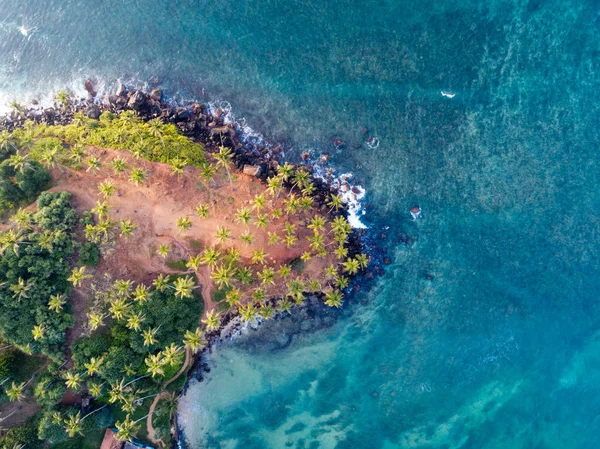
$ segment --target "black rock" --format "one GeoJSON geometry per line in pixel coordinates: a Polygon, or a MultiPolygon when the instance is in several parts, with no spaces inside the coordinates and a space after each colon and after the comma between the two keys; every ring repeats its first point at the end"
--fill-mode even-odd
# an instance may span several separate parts
{"type": "Polygon", "coordinates": [[[98,94],[97,93],[94,88],[93,82],[89,79],[86,79],[85,83],[84,84],[84,88],[92,98],[96,96],[98,94]]]}
{"type": "Polygon", "coordinates": [[[87,117],[92,118],[90,119],[98,120],[101,114],[100,108],[97,105],[93,104],[88,107],[88,108],[86,112],[87,117]]]}
{"type": "Polygon", "coordinates": [[[142,92],[138,90],[133,93],[130,97],[127,103],[128,107],[138,112],[144,109],[147,105],[147,99],[146,95],[142,92]]]}
{"type": "Polygon", "coordinates": [[[159,89],[153,89],[150,93],[150,97],[152,100],[160,102],[162,98],[162,91],[159,89]]]}
{"type": "Polygon", "coordinates": [[[183,121],[187,120],[190,116],[190,113],[188,109],[184,107],[178,107],[175,111],[174,121],[183,121]]]}

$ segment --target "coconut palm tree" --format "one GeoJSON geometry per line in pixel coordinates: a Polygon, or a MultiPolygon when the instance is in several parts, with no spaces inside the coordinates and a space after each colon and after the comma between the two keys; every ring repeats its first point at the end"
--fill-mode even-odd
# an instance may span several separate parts
{"type": "Polygon", "coordinates": [[[278,197],[281,192],[283,188],[283,180],[281,177],[275,176],[267,179],[267,186],[268,184],[267,192],[273,197],[278,197]]]}
{"type": "Polygon", "coordinates": [[[321,286],[320,282],[316,279],[313,279],[307,282],[307,288],[310,292],[315,293],[321,291],[321,286]]]}
{"type": "Polygon", "coordinates": [[[343,268],[345,272],[349,273],[350,275],[354,275],[357,273],[360,268],[360,264],[359,264],[358,260],[355,259],[347,258],[345,262],[342,263],[343,268]]]}
{"type": "Polygon", "coordinates": [[[258,227],[262,229],[266,228],[268,224],[268,218],[267,214],[259,214],[255,223],[254,224],[258,227]]]}
{"type": "Polygon", "coordinates": [[[252,270],[251,270],[247,267],[242,267],[237,270],[236,275],[237,279],[244,285],[248,285],[252,283],[254,279],[252,274],[252,270]]]}
{"type": "Polygon", "coordinates": [[[284,201],[286,214],[291,215],[293,215],[297,213],[300,207],[300,203],[298,198],[294,194],[290,194],[286,200],[284,201]]]}
{"type": "Polygon", "coordinates": [[[308,229],[312,229],[315,233],[317,233],[323,230],[326,223],[326,220],[321,216],[317,215],[312,218],[307,226],[308,229]]]}
{"type": "Polygon", "coordinates": [[[194,353],[205,346],[208,343],[204,337],[200,328],[198,328],[193,332],[187,330],[184,335],[184,346],[189,349],[194,353]]]}
{"type": "Polygon", "coordinates": [[[286,244],[287,247],[290,248],[294,246],[297,241],[297,237],[295,235],[291,234],[287,234],[283,239],[286,244]]]}
{"type": "Polygon", "coordinates": [[[170,248],[170,246],[166,244],[161,244],[158,249],[157,252],[161,257],[166,258],[168,255],[170,248]]]}
{"type": "Polygon", "coordinates": [[[165,144],[163,136],[163,128],[164,124],[162,123],[161,119],[157,117],[157,118],[150,120],[145,123],[145,127],[151,136],[160,140],[165,149],[165,144]]]}
{"type": "Polygon", "coordinates": [[[298,278],[294,279],[293,279],[287,284],[288,292],[288,296],[290,296],[296,300],[304,299],[303,298],[303,296],[304,284],[302,280],[298,278]]]}
{"type": "Polygon", "coordinates": [[[98,188],[101,195],[107,200],[114,195],[116,189],[114,183],[110,180],[106,180],[99,184],[98,188]]]}
{"type": "Polygon", "coordinates": [[[100,171],[101,164],[99,159],[98,158],[94,156],[90,156],[86,161],[88,167],[85,172],[91,172],[92,174],[96,174],[96,172],[100,171]]]}
{"type": "Polygon", "coordinates": [[[241,299],[241,295],[240,290],[234,287],[235,288],[230,289],[226,294],[226,302],[228,303],[229,307],[233,307],[238,305],[240,303],[241,299]]]}
{"type": "Polygon", "coordinates": [[[271,305],[267,304],[263,304],[260,309],[259,314],[263,319],[267,320],[272,318],[274,314],[275,311],[271,305]]]}
{"type": "Polygon", "coordinates": [[[181,299],[187,297],[192,297],[192,291],[194,287],[194,283],[191,277],[187,276],[185,277],[178,277],[175,281],[173,287],[175,291],[175,296],[181,299]]]}
{"type": "Polygon", "coordinates": [[[137,428],[136,422],[130,419],[128,414],[125,419],[126,420],[116,422],[115,426],[117,430],[115,437],[118,441],[123,441],[128,442],[132,440],[134,435],[137,428]]]}
{"type": "Polygon", "coordinates": [[[163,358],[161,353],[153,355],[148,355],[145,359],[145,363],[147,367],[148,372],[151,373],[153,379],[156,375],[160,376],[164,376],[165,372],[164,373],[164,368],[165,362],[163,358]]]}
{"type": "Polygon", "coordinates": [[[179,179],[183,175],[184,169],[187,164],[187,161],[178,157],[171,159],[169,163],[171,166],[171,170],[173,175],[177,175],[179,179]]]}
{"type": "Polygon", "coordinates": [[[63,295],[58,294],[60,295],[51,295],[48,304],[48,309],[57,312],[57,313],[61,311],[63,307],[66,302],[66,297],[63,295]]]}
{"type": "Polygon", "coordinates": [[[296,169],[296,170],[293,176],[293,182],[292,189],[296,187],[297,186],[301,189],[305,188],[308,184],[310,181],[310,174],[306,171],[302,169],[296,169]]]}
{"type": "Polygon", "coordinates": [[[344,276],[339,276],[335,281],[335,283],[336,287],[342,290],[345,288],[347,288],[349,283],[348,278],[344,276]]]}
{"type": "Polygon", "coordinates": [[[334,218],[330,224],[331,229],[334,234],[339,234],[348,235],[351,231],[351,227],[345,218],[341,216],[334,218]]]}
{"type": "Polygon", "coordinates": [[[292,305],[288,299],[286,298],[288,297],[285,297],[279,301],[277,305],[277,306],[279,310],[287,312],[289,314],[291,313],[291,309],[292,305]]]}
{"type": "Polygon", "coordinates": [[[237,221],[242,223],[247,226],[250,221],[251,217],[251,210],[245,207],[242,207],[236,212],[235,217],[236,221],[237,221]]]}
{"type": "Polygon", "coordinates": [[[169,277],[164,275],[165,274],[159,274],[159,276],[154,280],[152,284],[158,292],[162,292],[166,290],[166,288],[168,288],[169,277]]]}
{"type": "Polygon", "coordinates": [[[26,244],[31,244],[31,242],[25,242],[25,235],[22,230],[9,229],[8,231],[4,232],[0,232],[0,255],[3,255],[8,248],[12,248],[13,251],[16,256],[19,256],[19,245],[26,244]]]}
{"type": "Polygon", "coordinates": [[[30,297],[28,293],[31,287],[30,281],[26,281],[19,277],[16,284],[10,285],[9,289],[12,293],[12,297],[17,299],[18,303],[24,298],[26,299],[30,297]]]}
{"type": "Polygon", "coordinates": [[[318,252],[324,249],[325,247],[324,238],[323,234],[320,234],[315,231],[315,233],[312,237],[308,237],[307,239],[310,243],[310,247],[313,251],[318,252]]]}
{"type": "Polygon", "coordinates": [[[17,212],[13,214],[13,216],[9,219],[13,222],[19,227],[27,230],[31,229],[33,222],[33,211],[28,211],[20,207],[17,212]]]}
{"type": "MultiPolygon", "coordinates": [[[[43,149],[39,159],[41,163],[50,168],[55,168],[59,163],[59,150],[57,146],[50,146],[43,149]]],[[[62,167],[60,171],[63,171],[62,167]]],[[[62,150],[62,147],[59,148],[62,150]]]]}
{"type": "Polygon", "coordinates": [[[271,214],[271,215],[274,221],[280,218],[283,214],[283,210],[279,208],[275,209],[274,208],[271,214]]]}
{"type": "Polygon", "coordinates": [[[251,321],[252,320],[256,317],[257,313],[257,309],[256,308],[252,302],[251,302],[245,305],[243,305],[239,306],[239,311],[241,319],[245,322],[251,321]]]}
{"type": "Polygon", "coordinates": [[[245,231],[244,233],[240,235],[240,239],[247,245],[252,245],[254,238],[250,232],[249,231],[245,231]]]}
{"type": "Polygon", "coordinates": [[[130,280],[128,280],[119,279],[114,282],[113,287],[114,290],[118,296],[123,297],[128,297],[130,293],[132,286],[133,282],[130,280]]]}
{"type": "Polygon", "coordinates": [[[142,304],[146,302],[150,299],[149,296],[149,291],[146,285],[142,284],[139,284],[133,293],[133,300],[141,304],[142,304]]]}
{"type": "Polygon", "coordinates": [[[257,212],[258,213],[265,207],[267,203],[267,199],[263,193],[260,193],[255,196],[250,202],[253,206],[253,207],[257,212]]]}
{"type": "Polygon", "coordinates": [[[330,200],[327,204],[330,208],[329,212],[330,212],[334,209],[337,211],[342,207],[343,203],[343,199],[341,195],[337,194],[331,194],[330,196],[330,200]]]}
{"type": "Polygon", "coordinates": [[[191,221],[189,217],[179,217],[177,220],[177,226],[179,230],[180,233],[186,232],[190,229],[192,225],[191,221]]]}
{"type": "Polygon", "coordinates": [[[70,438],[72,438],[79,434],[79,435],[83,435],[81,428],[81,423],[80,412],[78,412],[77,415],[72,415],[67,417],[64,422],[64,427],[67,434],[70,438]]]}
{"type": "Polygon", "coordinates": [[[116,175],[125,171],[126,171],[127,167],[125,160],[119,157],[117,157],[112,161],[111,165],[115,174],[116,175]]]}
{"type": "Polygon", "coordinates": [[[210,188],[210,185],[214,183],[214,177],[216,173],[216,168],[211,164],[207,162],[201,165],[201,175],[205,182],[206,182],[207,188],[210,188]]]}
{"type": "Polygon", "coordinates": [[[34,326],[32,330],[33,339],[36,341],[41,340],[43,340],[45,335],[45,326],[42,324],[38,325],[34,325],[34,326]]]}
{"type": "Polygon", "coordinates": [[[289,276],[291,272],[291,268],[289,265],[285,264],[284,264],[280,266],[278,270],[278,275],[285,280],[289,276]]]}
{"type": "Polygon", "coordinates": [[[110,300],[109,311],[113,316],[116,320],[120,320],[124,319],[126,314],[130,311],[130,305],[125,298],[118,298],[110,300]]]}
{"type": "Polygon", "coordinates": [[[231,286],[231,280],[233,273],[230,267],[223,265],[221,265],[214,268],[211,274],[211,277],[215,282],[219,288],[227,287],[231,286]]]}
{"type": "Polygon", "coordinates": [[[332,264],[325,268],[324,272],[327,279],[337,279],[338,274],[338,270],[335,265],[332,264]]]}
{"type": "Polygon", "coordinates": [[[294,167],[287,162],[286,161],[283,165],[278,167],[278,175],[281,177],[282,181],[286,182],[289,178],[292,172],[293,168],[294,167]]]}
{"type": "Polygon", "coordinates": [[[24,395],[24,390],[26,386],[25,382],[17,384],[13,381],[11,385],[8,389],[5,389],[5,393],[7,396],[10,402],[18,401],[19,403],[23,399],[24,395]]]}
{"type": "Polygon", "coordinates": [[[364,269],[368,266],[369,260],[368,256],[365,254],[358,254],[357,256],[356,254],[356,259],[360,267],[360,268],[364,269]]]}
{"type": "Polygon", "coordinates": [[[270,284],[274,285],[275,284],[274,279],[275,274],[274,269],[270,267],[266,267],[261,271],[257,273],[257,274],[259,278],[262,282],[264,284],[270,284]]]}
{"type": "Polygon", "coordinates": [[[20,152],[18,150],[15,154],[11,155],[8,159],[8,164],[16,171],[23,173],[25,169],[31,167],[31,166],[27,160],[29,158],[29,154],[24,155],[20,152]]]}
{"type": "Polygon", "coordinates": [[[16,140],[14,138],[7,130],[3,130],[0,134],[0,150],[6,154],[10,153],[12,150],[16,150],[17,148],[16,140]]]}
{"type": "Polygon", "coordinates": [[[267,263],[266,259],[268,255],[264,250],[263,248],[259,248],[261,249],[254,250],[251,259],[253,264],[263,264],[263,265],[267,263]]]}
{"type": "Polygon", "coordinates": [[[221,145],[219,148],[219,153],[215,154],[216,163],[217,167],[225,169],[231,184],[232,184],[232,180],[231,175],[229,169],[232,163],[233,155],[230,149],[226,147],[221,145]]]}
{"type": "Polygon", "coordinates": [[[307,261],[311,260],[312,256],[309,251],[304,251],[300,257],[300,258],[303,262],[307,262],[307,261]]]}
{"type": "Polygon", "coordinates": [[[276,245],[279,243],[280,239],[276,232],[273,232],[269,231],[268,234],[268,244],[271,245],[276,245]]]}
{"type": "Polygon", "coordinates": [[[141,330],[141,326],[145,320],[145,315],[144,315],[140,312],[133,312],[127,316],[127,318],[126,327],[136,332],[138,332],[141,330]]]}
{"type": "Polygon", "coordinates": [[[215,239],[218,243],[223,243],[227,241],[227,240],[231,238],[231,231],[227,228],[223,226],[217,226],[217,230],[216,234],[215,239]]]}
{"type": "Polygon", "coordinates": [[[196,208],[196,215],[202,218],[207,218],[209,215],[209,209],[207,205],[201,204],[203,205],[198,205],[196,208]]]}
{"type": "Polygon", "coordinates": [[[120,223],[120,237],[127,239],[132,235],[134,230],[137,228],[137,224],[128,219],[129,220],[121,220],[120,223]]]}
{"type": "Polygon", "coordinates": [[[222,256],[221,252],[213,246],[209,247],[210,248],[205,248],[201,254],[200,262],[204,264],[211,268],[213,268],[218,263],[222,256]]]}
{"type": "Polygon", "coordinates": [[[88,320],[88,326],[91,332],[99,328],[103,323],[103,321],[105,317],[104,315],[97,312],[92,311],[87,314],[88,320]]]}
{"type": "Polygon", "coordinates": [[[142,332],[143,341],[143,345],[146,346],[150,346],[158,343],[158,341],[156,338],[156,334],[158,330],[158,328],[148,328],[142,332]]]}
{"type": "Polygon", "coordinates": [[[201,320],[206,326],[206,330],[208,331],[217,330],[220,324],[220,313],[213,309],[213,310],[208,311],[205,318],[201,320]]]}
{"type": "Polygon", "coordinates": [[[326,293],[326,297],[325,304],[330,307],[335,307],[339,308],[342,304],[343,294],[338,291],[333,291],[335,292],[326,293]]]}
{"type": "Polygon", "coordinates": [[[225,262],[231,267],[234,267],[237,262],[241,259],[241,255],[240,251],[236,248],[232,247],[227,249],[225,259],[224,257],[225,262]]]}
{"type": "Polygon", "coordinates": [[[89,361],[90,362],[84,363],[84,367],[86,368],[88,376],[92,376],[95,374],[99,373],[104,360],[102,357],[97,358],[95,357],[91,357],[89,361]]]}
{"type": "Polygon", "coordinates": [[[186,263],[186,267],[190,270],[194,270],[194,271],[198,270],[199,266],[201,262],[201,255],[199,254],[195,256],[190,255],[188,260],[186,263]]]}
{"type": "Polygon", "coordinates": [[[171,345],[167,347],[162,351],[164,363],[172,367],[178,365],[182,362],[183,350],[182,346],[178,346],[174,343],[171,343],[171,345]]]}
{"type": "Polygon", "coordinates": [[[304,200],[310,201],[310,204],[312,204],[312,200],[311,196],[312,196],[316,189],[313,183],[312,182],[308,182],[305,187],[301,190],[302,195],[302,199],[304,200]]]}
{"type": "Polygon", "coordinates": [[[264,289],[259,287],[256,287],[252,295],[252,299],[258,302],[258,303],[262,303],[265,299],[266,297],[266,293],[264,289]]]}
{"type": "Polygon", "coordinates": [[[336,256],[338,260],[340,260],[347,256],[348,252],[348,249],[342,245],[340,244],[334,251],[334,253],[336,256]]]}
{"type": "Polygon", "coordinates": [[[104,383],[103,385],[97,382],[88,382],[87,385],[89,393],[95,398],[98,398],[102,396],[103,388],[104,383]]]}
{"type": "Polygon", "coordinates": [[[77,372],[73,371],[68,371],[65,375],[65,384],[67,388],[75,392],[77,392],[78,391],[82,381],[81,375],[77,372]]]}
{"type": "Polygon", "coordinates": [[[95,207],[91,209],[91,213],[98,215],[99,219],[103,218],[104,216],[108,215],[109,210],[109,206],[107,201],[103,201],[96,201],[96,203],[95,207]]]}
{"type": "Polygon", "coordinates": [[[145,181],[146,177],[146,172],[144,169],[138,168],[137,167],[132,169],[131,174],[129,180],[129,182],[131,182],[138,186],[143,182],[145,181]]]}

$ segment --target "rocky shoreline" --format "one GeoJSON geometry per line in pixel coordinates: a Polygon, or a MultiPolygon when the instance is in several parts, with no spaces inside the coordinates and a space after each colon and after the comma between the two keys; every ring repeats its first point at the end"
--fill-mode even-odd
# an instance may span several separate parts
{"type": "MultiPolygon", "coordinates": [[[[229,111],[221,108],[199,103],[180,104],[166,99],[160,89],[153,89],[149,93],[141,90],[131,90],[121,84],[117,91],[103,99],[97,98],[93,83],[88,79],[84,84],[89,97],[58,102],[52,107],[40,107],[34,101],[29,108],[17,107],[10,113],[0,118],[0,131],[10,131],[22,127],[29,121],[51,125],[68,125],[80,115],[97,120],[103,112],[118,113],[127,110],[133,111],[146,121],[158,118],[165,123],[174,124],[185,136],[202,145],[207,152],[215,153],[221,145],[231,148],[234,155],[234,161],[239,171],[264,181],[276,173],[276,167],[284,156],[280,146],[264,142],[252,142],[235,123],[227,118],[229,111]]],[[[322,294],[306,294],[306,304],[301,307],[295,307],[291,316],[284,312],[276,314],[270,326],[259,326],[260,322],[245,326],[237,314],[229,312],[224,316],[219,328],[207,335],[208,344],[202,351],[194,355],[183,392],[187,389],[190,379],[194,378],[201,382],[210,369],[206,358],[221,344],[231,340],[245,329],[257,335],[280,331],[285,333],[287,339],[275,345],[274,350],[282,350],[290,344],[295,335],[333,326],[340,316],[345,313],[356,300],[355,292],[369,288],[384,271],[384,266],[387,262],[384,249],[378,246],[375,231],[364,229],[354,229],[349,238],[348,252],[351,257],[362,252],[370,257],[369,267],[350,279],[350,285],[345,291],[344,307],[337,309],[323,305],[322,294]]],[[[294,164],[313,174],[313,183],[316,188],[313,197],[323,213],[328,213],[327,201],[331,193],[344,193],[346,198],[360,193],[344,179],[334,178],[332,170],[327,168],[328,157],[324,155],[317,161],[310,161],[310,155],[304,153],[300,164],[294,164]]],[[[185,447],[183,432],[177,424],[177,413],[173,418],[172,427],[175,431],[171,447],[185,447]]],[[[337,213],[349,218],[348,207],[345,203],[337,213]]],[[[280,298],[271,298],[273,306],[280,298]]]]}

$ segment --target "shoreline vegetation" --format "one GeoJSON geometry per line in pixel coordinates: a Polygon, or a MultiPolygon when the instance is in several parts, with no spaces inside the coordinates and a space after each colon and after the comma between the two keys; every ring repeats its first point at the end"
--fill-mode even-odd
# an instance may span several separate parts
{"type": "Polygon", "coordinates": [[[121,87],[104,101],[96,100],[93,83],[86,80],[87,99],[76,99],[68,91],[57,92],[54,108],[30,108],[14,103],[10,114],[0,118],[0,418],[2,447],[98,447],[106,427],[115,427],[118,440],[141,439],[162,448],[175,444],[177,398],[190,376],[202,377],[203,359],[215,342],[228,338],[248,323],[281,317],[310,303],[310,309],[338,309],[353,292],[383,272],[381,259],[366,231],[351,228],[342,189],[352,195],[352,186],[333,187],[332,171],[325,170],[325,179],[315,175],[306,155],[300,164],[284,163],[280,146],[249,142],[233,123],[225,123],[228,111],[196,103],[181,105],[165,101],[159,88],[148,93],[121,87]]]}

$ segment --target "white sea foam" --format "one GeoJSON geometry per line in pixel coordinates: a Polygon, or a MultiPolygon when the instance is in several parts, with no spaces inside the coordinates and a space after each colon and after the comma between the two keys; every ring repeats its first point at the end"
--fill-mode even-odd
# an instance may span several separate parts
{"type": "Polygon", "coordinates": [[[457,94],[453,93],[444,91],[441,91],[441,95],[448,98],[452,99],[457,94]]]}

